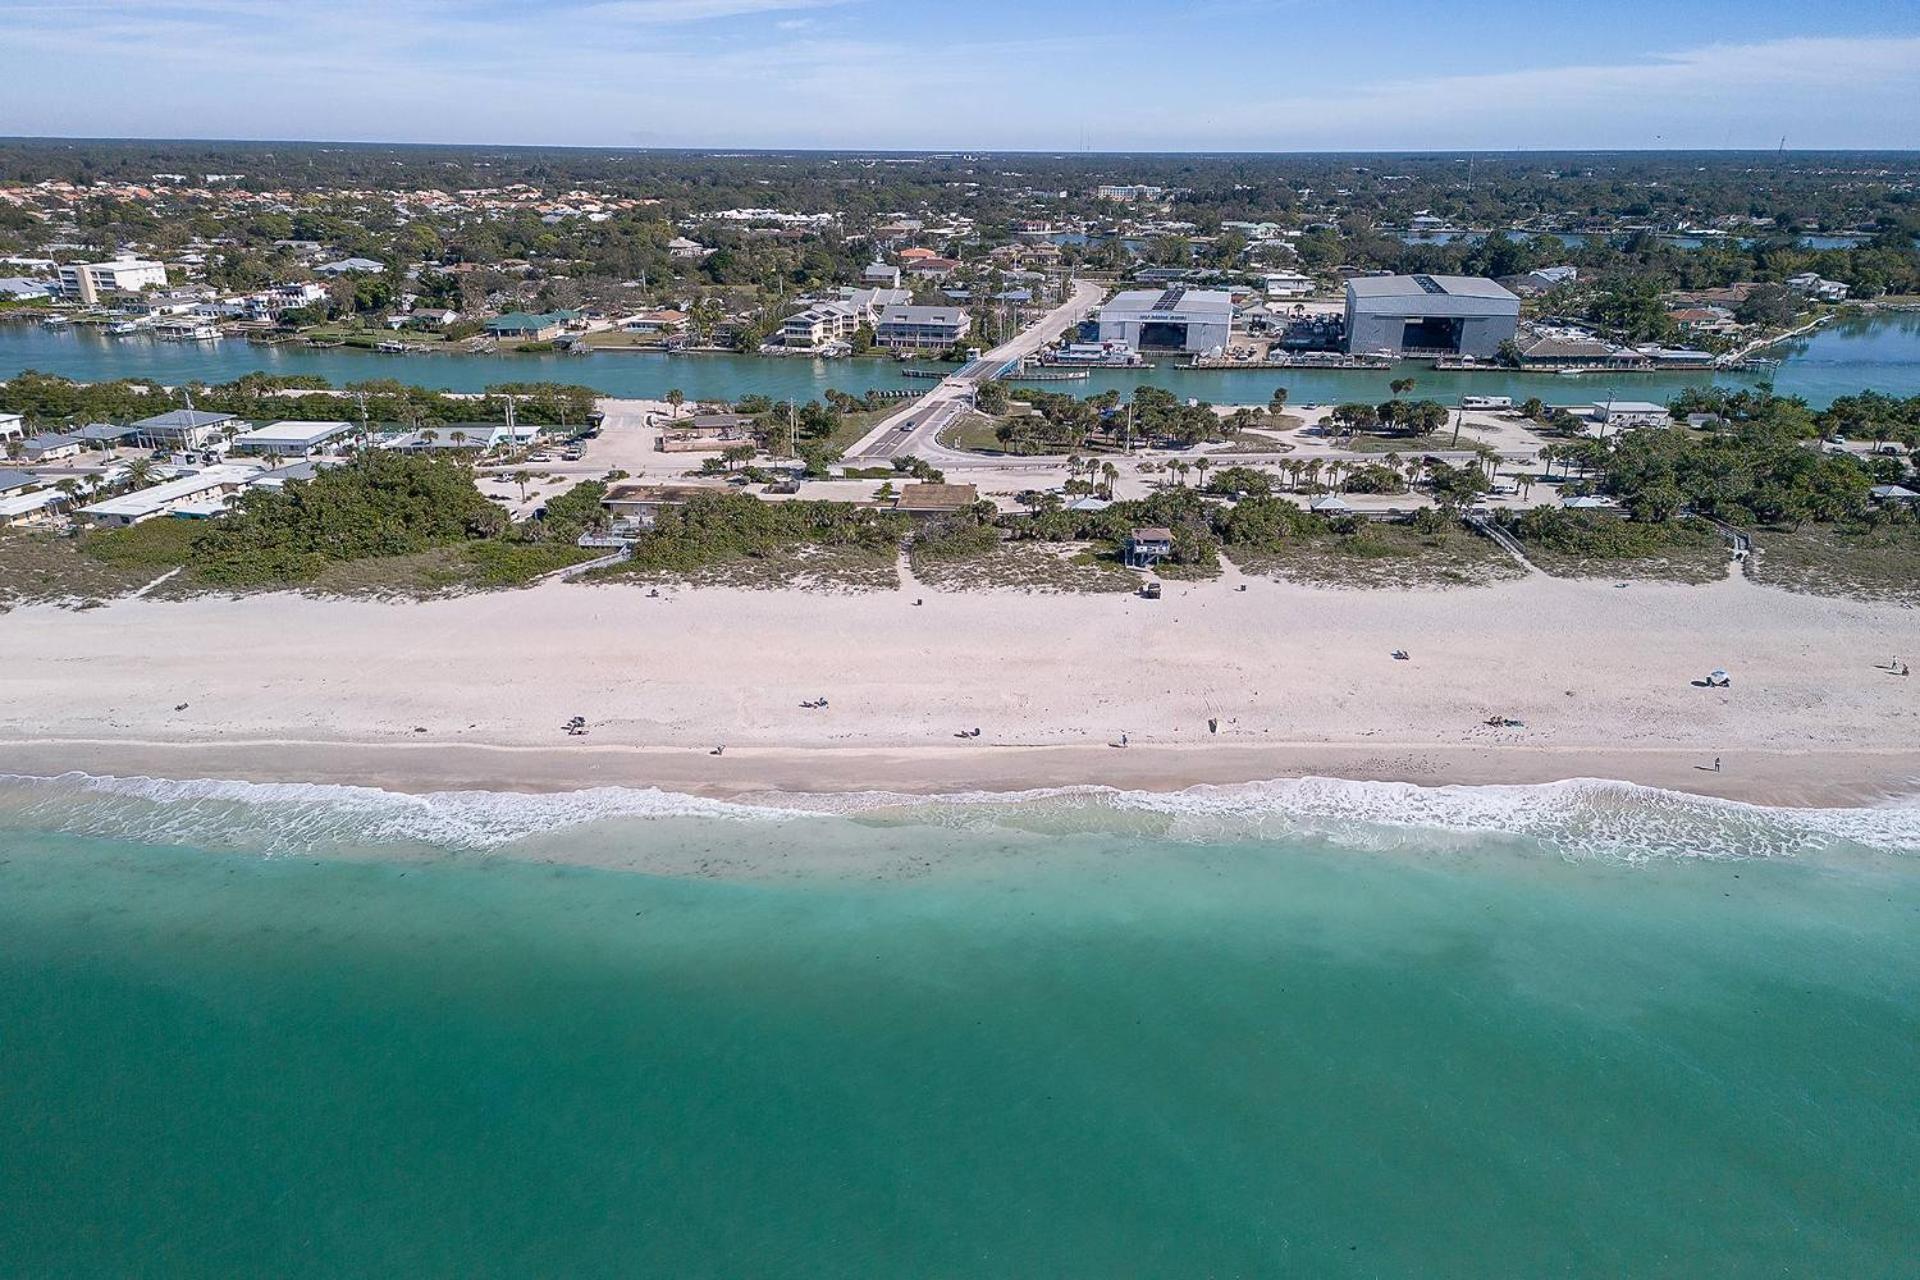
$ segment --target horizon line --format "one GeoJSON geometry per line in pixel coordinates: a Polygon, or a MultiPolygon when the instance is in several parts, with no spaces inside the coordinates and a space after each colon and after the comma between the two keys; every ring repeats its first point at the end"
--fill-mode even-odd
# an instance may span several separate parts
{"type": "Polygon", "coordinates": [[[891,147],[804,145],[777,146],[721,143],[655,145],[647,146],[582,143],[502,143],[388,139],[384,140],[49,134],[45,135],[0,135],[0,144],[160,144],[469,150],[614,152],[624,154],[780,154],[916,156],[1175,157],[1240,158],[1252,157],[1429,156],[1608,156],[1631,155],[1798,156],[1841,155],[1870,156],[1920,156],[1918,147],[1682,147],[1580,146],[1525,148],[1506,147],[1420,149],[1375,147],[1275,150],[1134,149],[1012,148],[959,146],[891,147]]]}

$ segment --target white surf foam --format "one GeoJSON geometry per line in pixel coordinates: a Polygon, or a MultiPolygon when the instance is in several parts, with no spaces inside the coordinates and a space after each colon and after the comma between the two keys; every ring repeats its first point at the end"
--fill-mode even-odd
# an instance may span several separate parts
{"type": "Polygon", "coordinates": [[[1010,828],[1049,834],[1112,833],[1177,840],[1304,839],[1357,848],[1467,847],[1490,838],[1531,841],[1563,856],[1619,859],[1784,857],[1851,844],[1882,852],[1920,854],[1920,797],[1862,808],[1771,808],[1595,779],[1517,786],[1438,786],[1312,778],[1156,792],[1090,787],[920,796],[886,792],[769,795],[745,801],[723,801],[644,788],[609,787],[545,794],[463,791],[414,795],[353,786],[107,777],[75,773],[39,779],[5,775],[0,824],[116,838],[254,848],[273,854],[352,846],[414,845],[453,851],[486,851],[593,823],[678,819],[768,822],[827,817],[961,829],[1010,828]]]}

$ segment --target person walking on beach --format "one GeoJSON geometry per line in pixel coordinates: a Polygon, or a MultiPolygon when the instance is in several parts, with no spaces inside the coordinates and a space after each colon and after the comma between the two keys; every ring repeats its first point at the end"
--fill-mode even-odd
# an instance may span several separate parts
{"type": "Polygon", "coordinates": [[[1714,761],[1713,768],[1714,772],[1718,773],[1721,772],[1722,766],[1722,762],[1720,757],[1716,756],[1714,761]]]}

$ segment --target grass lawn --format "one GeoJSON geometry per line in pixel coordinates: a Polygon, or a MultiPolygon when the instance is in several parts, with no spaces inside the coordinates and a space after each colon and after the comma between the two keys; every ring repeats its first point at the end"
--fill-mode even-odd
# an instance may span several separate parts
{"type": "Polygon", "coordinates": [[[1756,582],[1810,594],[1920,604],[1920,524],[1909,523],[1849,531],[1835,526],[1805,526],[1797,532],[1763,530],[1753,533],[1754,554],[1746,562],[1747,575],[1756,582]]]}
{"type": "Polygon", "coordinates": [[[1367,521],[1354,534],[1329,534],[1293,540],[1275,551],[1228,547],[1225,553],[1244,573],[1312,585],[1364,589],[1489,585],[1526,576],[1524,569],[1492,542],[1457,526],[1424,533],[1411,526],[1367,521]]]}
{"type": "Polygon", "coordinates": [[[1083,543],[1052,543],[1033,541],[1011,541],[979,554],[963,556],[933,556],[915,552],[910,561],[913,576],[928,587],[946,591],[984,591],[1002,589],[1039,593],[1126,593],[1137,589],[1143,579],[1120,565],[1110,550],[1083,543]]]}
{"type": "Polygon", "coordinates": [[[641,334],[615,329],[592,332],[577,338],[576,342],[594,349],[621,349],[664,350],[664,336],[656,334],[641,334]]]}
{"type": "Polygon", "coordinates": [[[899,411],[903,406],[898,403],[892,403],[873,410],[868,410],[842,415],[828,439],[828,443],[835,449],[843,453],[887,417],[899,411]]]}
{"type": "Polygon", "coordinates": [[[946,448],[986,454],[1004,454],[1008,452],[996,435],[999,420],[976,412],[967,414],[944,428],[937,435],[937,443],[946,448]]]}
{"type": "Polygon", "coordinates": [[[450,345],[441,335],[409,331],[366,330],[337,325],[321,325],[299,331],[302,337],[317,341],[341,341],[353,346],[371,347],[382,342],[395,341],[424,350],[441,350],[450,345]]]}

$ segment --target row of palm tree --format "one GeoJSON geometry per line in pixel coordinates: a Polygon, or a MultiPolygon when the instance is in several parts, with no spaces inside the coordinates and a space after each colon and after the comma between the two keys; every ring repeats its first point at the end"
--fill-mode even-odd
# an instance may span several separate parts
{"type": "Polygon", "coordinates": [[[1108,501],[1113,499],[1114,486],[1120,472],[1115,464],[1097,457],[1083,459],[1078,453],[1068,456],[1069,479],[1078,479],[1081,472],[1085,471],[1089,485],[1097,492],[1103,492],[1108,501]]]}

